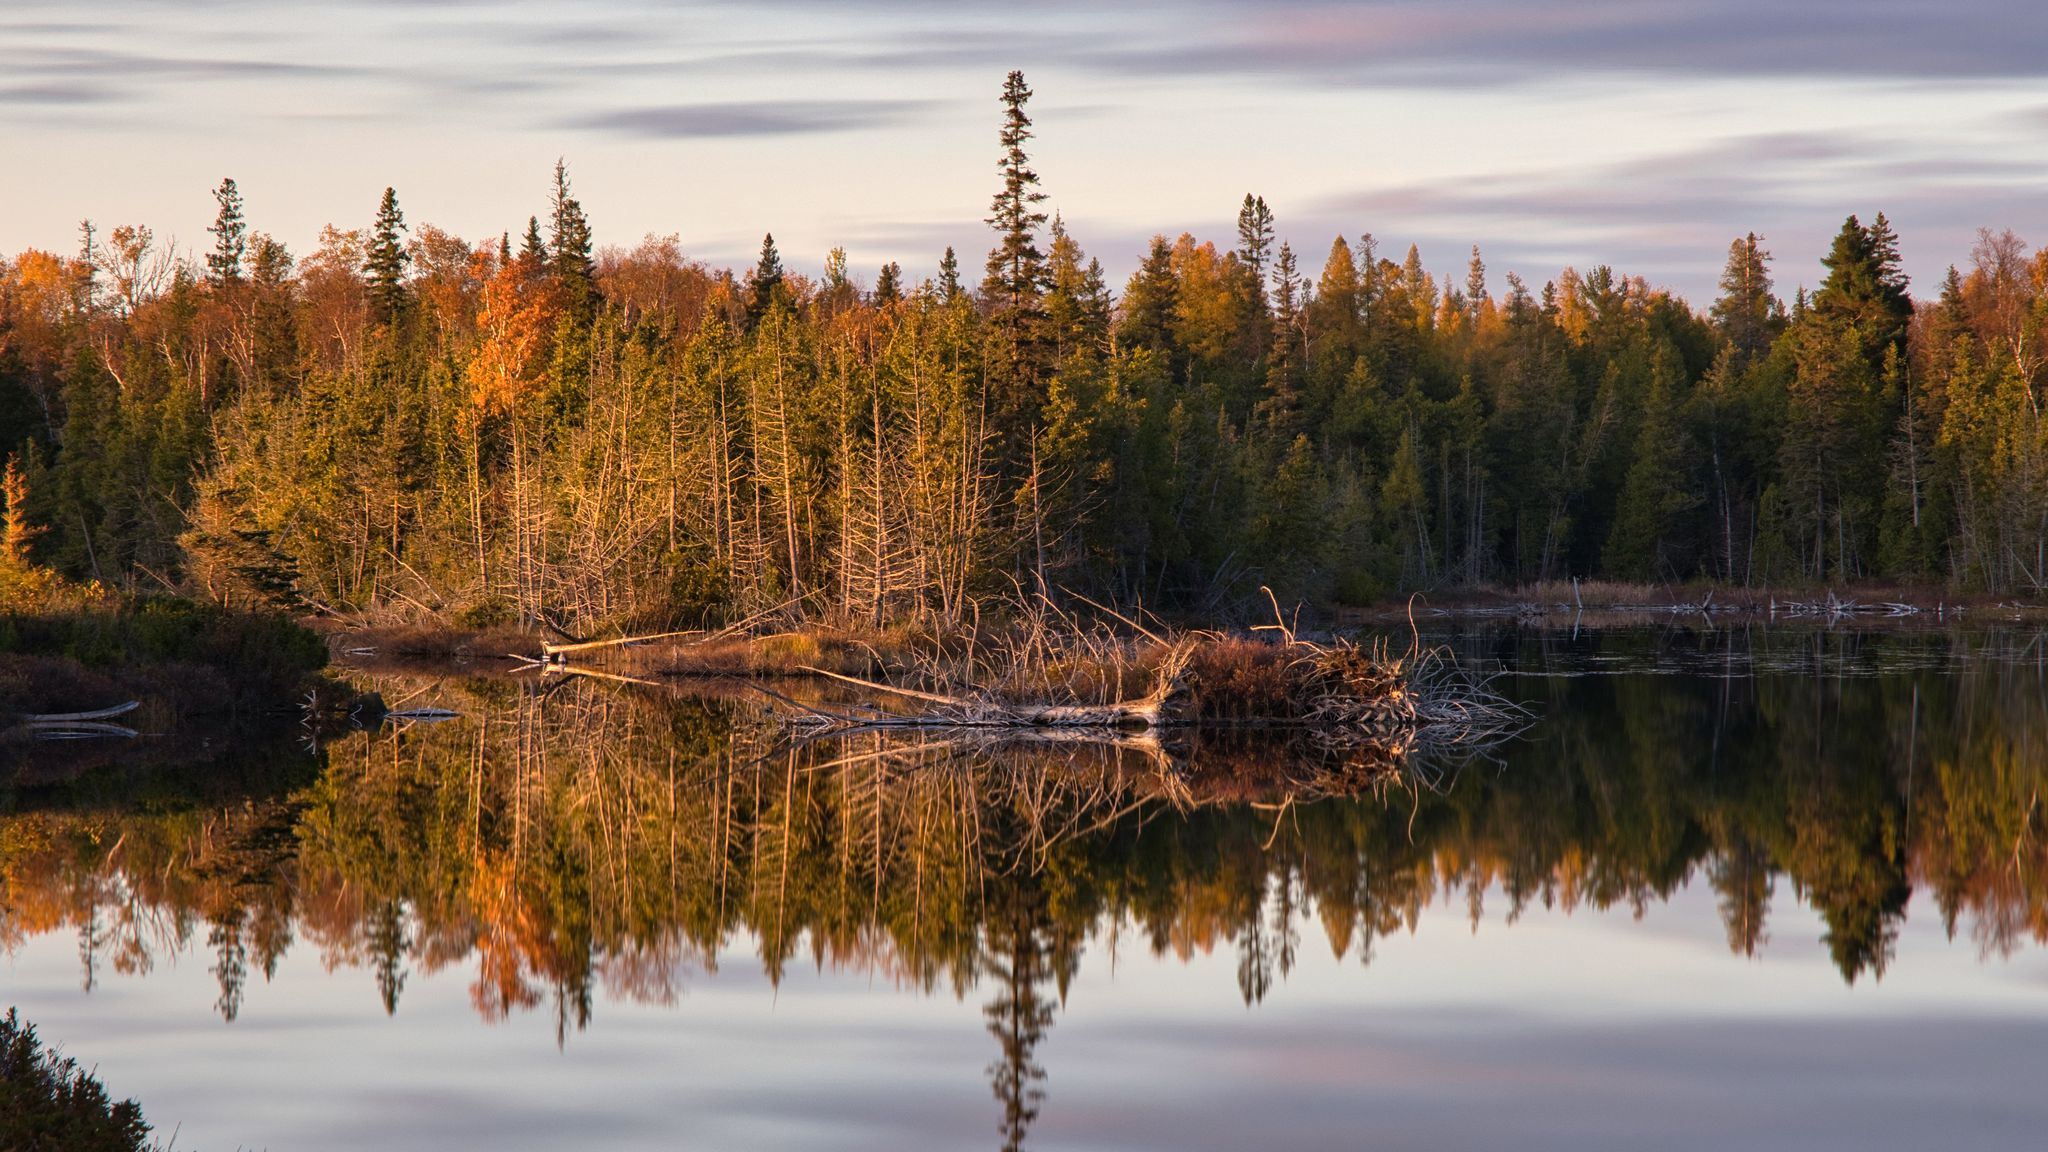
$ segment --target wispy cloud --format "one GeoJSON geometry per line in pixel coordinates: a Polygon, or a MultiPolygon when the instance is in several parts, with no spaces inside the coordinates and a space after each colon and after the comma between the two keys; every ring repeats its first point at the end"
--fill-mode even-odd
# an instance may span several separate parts
{"type": "Polygon", "coordinates": [[[654,138],[755,137],[850,131],[899,124],[929,111],[931,102],[910,100],[855,100],[831,101],[773,100],[666,105],[622,109],[576,118],[568,126],[654,138]]]}
{"type": "Polygon", "coordinates": [[[0,105],[61,106],[79,106],[107,103],[120,99],[124,94],[111,85],[76,82],[50,82],[24,85],[0,86],[0,105]]]}

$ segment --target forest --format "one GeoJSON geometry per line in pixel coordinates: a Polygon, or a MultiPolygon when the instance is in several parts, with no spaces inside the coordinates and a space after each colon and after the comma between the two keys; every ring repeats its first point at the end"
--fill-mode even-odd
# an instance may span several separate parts
{"type": "Polygon", "coordinates": [[[2042,421],[2048,257],[1989,229],[1928,298],[1910,296],[1895,232],[1882,214],[1844,220],[1809,292],[1777,295],[1771,253],[1754,233],[1732,241],[1718,296],[1704,309],[1606,265],[1495,285],[1476,246],[1461,274],[1443,274],[1369,234],[1335,237],[1316,268],[1286,241],[1262,196],[1244,197],[1234,238],[1156,237],[1119,292],[1047,203],[1031,158],[1030,88],[1013,72],[1003,90],[989,250],[978,282],[950,248],[926,275],[890,264],[865,277],[835,248],[815,278],[786,267],[771,234],[751,270],[707,268],[673,236],[602,247],[561,162],[542,213],[481,243],[406,218],[392,189],[364,227],[327,229],[300,255],[255,228],[233,180],[221,182],[210,247],[188,255],[139,226],[83,226],[75,254],[30,250],[0,262],[0,439],[11,458],[10,533],[35,565],[113,589],[178,591],[224,604],[473,627],[510,623],[580,629],[691,627],[775,608],[805,621],[961,623],[993,597],[1074,594],[1194,616],[1226,614],[1268,585],[1286,600],[1328,606],[1573,577],[1757,587],[1887,584],[2034,595],[2048,578],[2048,432],[2042,421]]]}

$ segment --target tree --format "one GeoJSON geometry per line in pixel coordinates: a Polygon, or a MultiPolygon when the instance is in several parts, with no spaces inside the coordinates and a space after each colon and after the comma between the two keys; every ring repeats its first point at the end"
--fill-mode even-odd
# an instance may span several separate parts
{"type": "Polygon", "coordinates": [[[877,306],[884,307],[898,303],[904,298],[901,287],[901,266],[894,261],[883,264],[880,269],[873,294],[873,301],[877,306]]]}
{"type": "Polygon", "coordinates": [[[206,257],[209,278],[217,288],[240,282],[246,246],[246,226],[243,218],[241,197],[233,178],[224,178],[214,194],[218,207],[216,221],[207,229],[215,238],[214,250],[206,257]]]}
{"type": "Polygon", "coordinates": [[[17,573],[25,573],[31,566],[29,547],[32,541],[45,530],[30,523],[28,505],[29,493],[27,480],[21,468],[18,456],[10,454],[0,472],[0,568],[10,569],[17,573]]]}
{"type": "Polygon", "coordinates": [[[406,303],[405,274],[410,258],[401,236],[406,229],[394,190],[387,187],[383,194],[373,226],[364,261],[371,301],[379,318],[388,324],[398,319],[406,303]]]}
{"type": "Polygon", "coordinates": [[[747,316],[750,327],[758,325],[764,316],[779,303],[787,303],[783,267],[773,236],[765,233],[758,261],[749,278],[749,297],[747,305],[747,316]]]}
{"type": "Polygon", "coordinates": [[[530,216],[527,228],[523,234],[518,263],[523,274],[529,278],[536,278],[549,263],[549,254],[538,224],[537,217],[530,216]]]}
{"type": "Polygon", "coordinates": [[[1032,122],[1024,109],[1032,95],[1020,70],[1008,74],[1001,98],[1005,113],[999,139],[1002,151],[997,167],[1004,180],[991,205],[991,216],[984,221],[999,234],[998,244],[989,254],[983,291],[997,311],[1022,318],[1036,307],[1045,280],[1044,257],[1037,245],[1037,229],[1047,223],[1047,214],[1036,207],[1048,198],[1038,189],[1039,178],[1030,166],[1025,144],[1033,137],[1032,122]]]}
{"type": "Polygon", "coordinates": [[[1635,446],[1603,557],[1603,565],[1613,575],[1636,580],[1655,580],[1679,575],[1691,558],[1682,552],[1689,535],[1688,517],[1701,503],[1691,476],[1690,449],[1682,419],[1684,382],[1676,351],[1668,343],[1658,349],[1635,446]]]}
{"type": "Polygon", "coordinates": [[[1261,311],[1265,302],[1265,278],[1274,239],[1274,216],[1262,198],[1247,193],[1241,206],[1237,224],[1239,258],[1247,271],[1261,311]]]}
{"type": "Polygon", "coordinates": [[[990,310],[987,348],[997,429],[1011,449],[1028,442],[1044,399],[1042,386],[1044,318],[1042,300],[1047,278],[1045,258],[1037,244],[1037,230],[1047,222],[1047,214],[1038,207],[1047,197],[1038,189],[1039,179],[1031,167],[1024,147],[1033,136],[1025,107],[1032,94],[1019,70],[1009,73],[1001,98],[1005,111],[999,138],[1001,151],[997,167],[1003,179],[985,222],[998,233],[998,242],[988,255],[981,293],[990,310]]]}
{"type": "Polygon", "coordinates": [[[1173,268],[1172,247],[1163,235],[1155,235],[1146,256],[1128,283],[1118,309],[1117,337],[1120,343],[1130,348],[1148,348],[1170,357],[1176,349],[1173,336],[1178,302],[1178,287],[1173,268]]]}
{"type": "Polygon", "coordinates": [[[554,169],[551,199],[551,244],[548,249],[553,276],[562,293],[565,310],[572,320],[587,325],[592,318],[597,303],[591,229],[580,202],[572,196],[564,162],[559,158],[554,169]]]}
{"type": "Polygon", "coordinates": [[[1772,294],[1772,283],[1768,268],[1771,256],[1754,232],[1732,242],[1725,267],[1719,282],[1720,294],[1709,312],[1723,340],[1732,346],[1735,354],[1734,369],[1738,371],[1766,351],[1783,322],[1783,306],[1772,294]]]}
{"type": "Polygon", "coordinates": [[[1829,271],[1812,299],[1812,310],[1821,318],[1855,330],[1872,373],[1880,372],[1885,348],[1902,343],[1912,312],[1907,276],[1901,271],[1897,239],[1881,212],[1867,229],[1852,215],[1847,218],[1822,263],[1829,271]]]}
{"type": "Polygon", "coordinates": [[[940,264],[938,286],[942,300],[949,303],[959,298],[962,292],[957,256],[953,247],[949,245],[945,250],[940,264]]]}

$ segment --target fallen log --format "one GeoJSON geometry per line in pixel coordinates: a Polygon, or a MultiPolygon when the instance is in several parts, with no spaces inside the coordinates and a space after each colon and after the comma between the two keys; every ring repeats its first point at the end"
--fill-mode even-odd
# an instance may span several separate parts
{"type": "Polygon", "coordinates": [[[32,726],[55,725],[108,720],[130,713],[140,707],[140,701],[131,701],[101,709],[81,712],[52,714],[31,714],[23,717],[23,722],[32,726]]]}

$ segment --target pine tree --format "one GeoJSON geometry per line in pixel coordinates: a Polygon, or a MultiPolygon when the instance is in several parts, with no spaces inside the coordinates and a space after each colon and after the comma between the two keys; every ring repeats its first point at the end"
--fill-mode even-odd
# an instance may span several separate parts
{"type": "Polygon", "coordinates": [[[1472,246],[1465,288],[1465,299],[1475,320],[1480,313],[1482,306],[1489,298],[1487,283],[1487,271],[1478,245],[1472,246]]]}
{"type": "Polygon", "coordinates": [[[962,288],[957,257],[953,246],[948,246],[945,250],[940,264],[938,285],[942,300],[949,303],[959,298],[962,293],[962,288]]]}
{"type": "Polygon", "coordinates": [[[1613,575],[1636,580],[1654,580],[1678,575],[1691,560],[1683,551],[1690,529],[1688,518],[1701,502],[1691,478],[1690,451],[1682,417],[1684,377],[1677,351],[1667,343],[1658,349],[1631,461],[1620,496],[1614,524],[1602,556],[1603,566],[1613,575]]]}
{"type": "Polygon", "coordinates": [[[878,275],[873,295],[874,304],[883,307],[900,302],[903,296],[901,286],[901,266],[893,261],[882,265],[878,275]]]}
{"type": "Polygon", "coordinates": [[[383,194],[373,227],[363,267],[368,277],[370,297],[377,316],[386,323],[396,322],[406,303],[405,272],[410,259],[402,239],[405,226],[394,190],[388,187],[383,194]]]}
{"type": "Polygon", "coordinates": [[[593,317],[597,302],[592,232],[580,202],[573,197],[564,161],[559,158],[554,169],[551,199],[551,244],[548,249],[553,276],[560,289],[564,306],[569,316],[579,323],[588,324],[593,317]]]}
{"type": "Polygon", "coordinates": [[[1811,307],[1821,318],[1855,328],[1873,375],[1881,370],[1885,347],[1903,343],[1913,307],[1907,292],[1908,279],[1901,270],[1896,237],[1881,212],[1869,229],[1862,226],[1855,215],[1848,216],[1822,263],[1829,272],[1812,298],[1811,307]]]}
{"type": "Polygon", "coordinates": [[[1047,278],[1044,255],[1037,245],[1037,231],[1049,218],[1038,207],[1047,197],[1038,189],[1039,177],[1030,167],[1025,145],[1033,136],[1025,107],[1032,94],[1019,70],[1009,73],[1001,98],[1005,111],[999,138],[1002,150],[997,167],[1004,181],[991,202],[991,215],[985,222],[998,233],[998,244],[989,254],[981,293],[990,310],[987,351],[995,426],[1009,449],[1025,445],[1044,402],[1042,380],[1045,369],[1043,294],[1047,278]]]}
{"type": "Polygon", "coordinates": [[[214,250],[206,257],[209,279],[217,288],[239,283],[246,247],[246,226],[243,218],[241,197],[233,178],[224,178],[214,195],[218,204],[218,213],[215,223],[207,229],[215,238],[214,250]]]}
{"type": "Polygon", "coordinates": [[[1177,303],[1177,285],[1172,264],[1172,248],[1164,235],[1155,235],[1145,258],[1128,283],[1120,304],[1117,337],[1120,344],[1130,348],[1147,348],[1170,355],[1174,349],[1173,329],[1177,303]]]}
{"type": "Polygon", "coordinates": [[[1274,239],[1274,216],[1263,199],[1247,192],[1240,210],[1237,226],[1239,242],[1237,252],[1251,279],[1258,302],[1262,307],[1266,299],[1265,278],[1274,239]]]}
{"type": "Polygon", "coordinates": [[[1772,294],[1772,282],[1768,269],[1772,255],[1762,247],[1760,238],[1753,232],[1732,242],[1719,284],[1720,294],[1709,312],[1722,338],[1735,349],[1735,369],[1739,371],[1766,351],[1783,322],[1783,306],[1772,294]]]}
{"type": "Polygon", "coordinates": [[[1032,95],[1020,70],[1008,74],[1001,99],[1005,112],[999,139],[1003,151],[997,166],[1004,184],[991,203],[991,215],[985,222],[999,234],[999,242],[989,255],[983,291],[998,313],[1028,313],[1036,307],[1045,280],[1044,257],[1037,245],[1037,229],[1047,223],[1047,215],[1036,207],[1048,197],[1038,189],[1039,178],[1030,166],[1024,145],[1032,138],[1032,122],[1024,109],[1032,95]]]}
{"type": "Polygon", "coordinates": [[[519,261],[519,267],[523,275],[529,279],[537,278],[549,263],[549,254],[541,233],[536,217],[530,216],[527,229],[523,235],[519,261]]]}
{"type": "Polygon", "coordinates": [[[784,285],[784,270],[773,236],[765,233],[759,258],[749,277],[749,297],[747,305],[747,317],[750,328],[757,325],[778,302],[787,303],[787,294],[784,285]]]}

